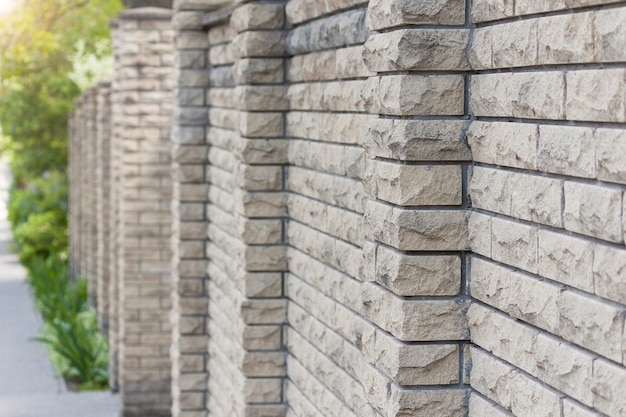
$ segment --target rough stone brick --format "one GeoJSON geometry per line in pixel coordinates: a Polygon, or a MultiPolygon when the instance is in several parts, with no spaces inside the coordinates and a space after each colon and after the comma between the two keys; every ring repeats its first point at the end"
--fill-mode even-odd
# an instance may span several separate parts
{"type": "Polygon", "coordinates": [[[598,417],[598,414],[587,409],[568,399],[563,399],[563,417],[598,417]]]}
{"type": "Polygon", "coordinates": [[[596,140],[592,129],[575,127],[540,125],[537,153],[538,167],[541,171],[577,176],[587,178],[595,178],[596,174],[595,157],[596,140]]]}
{"type": "Polygon", "coordinates": [[[286,95],[287,89],[282,86],[239,86],[235,88],[234,93],[236,100],[239,104],[239,109],[242,110],[252,111],[256,110],[273,111],[287,110],[289,106],[288,100],[286,95]]]}
{"type": "Polygon", "coordinates": [[[246,59],[238,60],[233,67],[234,80],[239,84],[255,84],[278,83],[282,83],[284,78],[283,69],[283,59],[271,59],[253,58],[251,59],[246,59]]]}
{"type": "Polygon", "coordinates": [[[600,296],[618,302],[622,304],[626,304],[626,288],[624,288],[624,282],[626,282],[626,251],[599,244],[595,246],[595,251],[593,257],[593,276],[595,287],[595,293],[600,296]]]}
{"type": "Polygon", "coordinates": [[[594,133],[594,141],[597,161],[596,163],[597,177],[602,180],[626,184],[626,131],[618,129],[596,129],[594,133]]]}
{"type": "Polygon", "coordinates": [[[410,115],[462,115],[464,104],[464,81],[462,76],[452,75],[391,75],[393,76],[373,77],[369,78],[367,86],[363,93],[366,107],[373,113],[401,116],[410,115]]]}
{"type": "Polygon", "coordinates": [[[593,13],[579,13],[575,14],[547,17],[536,19],[538,23],[538,63],[543,65],[554,64],[579,63],[592,62],[596,61],[595,41],[589,34],[593,33],[592,25],[594,18],[593,13]]]}
{"type": "Polygon", "coordinates": [[[594,279],[592,271],[595,244],[589,241],[545,230],[538,230],[538,256],[539,262],[538,271],[539,275],[582,290],[593,293],[594,289],[594,279]]]}
{"type": "Polygon", "coordinates": [[[593,406],[600,411],[610,415],[623,416],[626,409],[626,399],[622,394],[621,388],[626,384],[626,372],[623,367],[617,366],[602,359],[598,359],[594,364],[594,371],[593,380],[595,389],[592,390],[594,397],[593,406]]]}
{"type": "Polygon", "coordinates": [[[491,219],[492,227],[492,255],[493,259],[532,272],[536,273],[538,261],[537,256],[537,228],[494,217],[491,219]]]}
{"type": "Polygon", "coordinates": [[[486,399],[481,395],[473,391],[470,396],[469,403],[469,411],[470,415],[479,415],[485,417],[508,417],[511,415],[486,399]]]}
{"type": "Polygon", "coordinates": [[[563,93],[565,86],[564,73],[557,72],[535,72],[475,75],[471,77],[471,96],[470,105],[472,113],[478,116],[511,117],[560,120],[565,118],[565,105],[563,97],[563,93]]]}
{"type": "Polygon", "coordinates": [[[279,137],[283,135],[283,123],[284,117],[282,113],[271,113],[265,112],[261,113],[251,112],[240,112],[239,117],[239,133],[244,137],[256,138],[257,137],[279,137]]]}
{"type": "Polygon", "coordinates": [[[626,122],[626,72],[622,69],[602,69],[604,70],[572,71],[567,72],[567,96],[565,106],[566,115],[569,120],[598,121],[609,122],[626,122]]]}
{"type": "Polygon", "coordinates": [[[369,193],[379,199],[403,206],[460,205],[462,201],[462,170],[460,165],[440,166],[424,166],[402,165],[378,161],[370,163],[370,173],[364,181],[369,193]]]}
{"type": "Polygon", "coordinates": [[[537,156],[538,130],[536,125],[498,122],[486,122],[474,121],[467,131],[467,137],[474,161],[526,169],[537,169],[537,156]],[[515,140],[509,139],[515,136],[515,140]]]}
{"type": "Polygon", "coordinates": [[[623,192],[620,190],[599,186],[566,181],[564,187],[565,204],[563,211],[564,225],[567,230],[615,242],[623,242],[623,229],[620,219],[622,208],[622,198],[623,192]]]}
{"type": "Polygon", "coordinates": [[[513,16],[514,14],[514,0],[477,0],[472,4],[471,13],[472,21],[476,23],[493,20],[497,20],[513,16]]]}
{"type": "Polygon", "coordinates": [[[432,0],[420,2],[416,2],[408,0],[375,0],[369,2],[369,10],[367,22],[369,28],[373,30],[378,30],[392,28],[397,26],[414,25],[427,25],[431,24],[442,25],[462,25],[465,20],[465,2],[458,0],[432,0]]]}
{"type": "Polygon", "coordinates": [[[477,212],[472,212],[469,219],[468,228],[469,244],[472,252],[480,254],[487,257],[492,257],[492,244],[491,217],[477,212]]]}
{"type": "Polygon", "coordinates": [[[437,256],[421,255],[413,256],[394,251],[383,246],[379,246],[376,255],[376,281],[398,295],[403,296],[419,296],[456,295],[460,293],[461,277],[461,260],[459,256],[437,256]]]}
{"type": "Polygon", "coordinates": [[[246,4],[234,10],[230,19],[230,24],[232,28],[238,32],[242,32],[247,30],[266,29],[275,29],[282,28],[284,24],[284,8],[282,5],[260,4],[246,4]]]}
{"type": "Polygon", "coordinates": [[[613,9],[593,11],[593,31],[595,40],[596,60],[600,62],[614,62],[626,60],[626,53],[621,42],[626,36],[626,31],[624,22],[626,22],[626,8],[622,7],[613,9]]]}
{"type": "Polygon", "coordinates": [[[467,222],[468,214],[461,210],[422,210],[416,211],[399,209],[375,202],[368,202],[365,217],[365,223],[372,237],[395,248],[402,250],[464,250],[468,247],[467,236],[467,222]]]}
{"type": "Polygon", "coordinates": [[[295,56],[288,60],[287,79],[292,82],[305,81],[333,80],[336,77],[335,68],[337,64],[336,59],[337,51],[324,51],[295,56]]]}
{"type": "Polygon", "coordinates": [[[461,29],[403,29],[387,33],[370,36],[365,45],[363,58],[369,69],[374,72],[417,70],[464,70],[469,68],[465,58],[465,53],[469,40],[469,31],[461,29]]]}
{"type": "Polygon", "coordinates": [[[292,0],[287,3],[286,11],[289,23],[294,24],[298,24],[328,14],[345,9],[349,9],[359,5],[364,5],[368,2],[364,0],[336,0],[330,3],[323,0],[292,0]]]}
{"type": "Polygon", "coordinates": [[[335,54],[336,55],[334,71],[330,71],[330,75],[335,74],[338,79],[364,77],[374,76],[376,74],[369,70],[363,59],[364,46],[357,46],[338,49],[335,54]]]}
{"type": "Polygon", "coordinates": [[[534,19],[507,23],[477,29],[470,53],[472,69],[505,68],[532,66],[538,63],[537,41],[538,37],[538,22],[534,19]]]}

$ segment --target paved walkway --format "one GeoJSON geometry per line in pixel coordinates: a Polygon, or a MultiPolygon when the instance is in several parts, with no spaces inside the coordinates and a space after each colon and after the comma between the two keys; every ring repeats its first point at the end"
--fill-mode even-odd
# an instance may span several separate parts
{"type": "Polygon", "coordinates": [[[37,336],[41,321],[40,316],[36,312],[25,281],[25,270],[19,263],[16,256],[8,252],[12,236],[6,217],[6,205],[10,181],[8,168],[5,163],[0,163],[0,417],[118,417],[118,397],[106,392],[94,392],[78,393],[68,392],[63,379],[56,375],[49,361],[43,345],[28,339],[37,336]]]}

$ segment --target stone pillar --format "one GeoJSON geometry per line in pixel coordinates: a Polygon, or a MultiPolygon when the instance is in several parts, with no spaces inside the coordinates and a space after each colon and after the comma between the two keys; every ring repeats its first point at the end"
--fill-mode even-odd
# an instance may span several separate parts
{"type": "Polygon", "coordinates": [[[365,366],[362,381],[371,405],[384,416],[407,415],[445,417],[466,415],[469,392],[466,377],[466,351],[469,335],[465,312],[469,304],[466,285],[468,199],[466,182],[471,155],[463,139],[468,117],[466,105],[466,52],[470,30],[462,28],[466,24],[465,1],[443,1],[411,3],[401,0],[372,0],[369,5],[368,26],[373,31],[365,45],[364,59],[370,70],[376,72],[364,94],[370,112],[380,115],[369,122],[366,143],[369,160],[364,184],[371,197],[365,216],[367,243],[364,249],[366,280],[362,292],[364,316],[377,326],[375,332],[364,337],[364,353],[369,365],[365,366]]]}
{"type": "Polygon", "coordinates": [[[108,334],[109,308],[109,286],[111,270],[110,245],[110,215],[112,206],[110,193],[111,189],[111,123],[110,82],[102,82],[98,84],[96,104],[97,112],[97,118],[96,175],[97,225],[96,229],[97,234],[96,280],[97,286],[96,290],[97,296],[97,309],[100,329],[103,333],[108,334]]]}
{"type": "Polygon", "coordinates": [[[119,326],[117,338],[119,375],[118,380],[124,416],[169,416],[171,405],[170,385],[171,363],[169,355],[171,339],[171,325],[169,319],[171,308],[171,244],[172,222],[170,203],[172,196],[170,134],[172,103],[173,33],[170,22],[172,14],[170,10],[154,8],[140,8],[120,13],[114,36],[115,60],[114,106],[118,107],[114,116],[114,158],[120,158],[117,170],[119,188],[118,201],[118,260],[120,267],[116,277],[119,326]]]}
{"type": "Polygon", "coordinates": [[[88,281],[88,301],[90,306],[96,306],[97,300],[97,269],[96,271],[98,249],[97,244],[97,231],[98,191],[100,184],[97,180],[97,173],[100,162],[97,153],[98,142],[97,125],[97,89],[92,89],[86,93],[86,136],[85,136],[87,148],[85,154],[86,170],[82,173],[85,178],[86,189],[83,191],[86,203],[86,220],[85,239],[86,237],[85,249],[86,253],[84,254],[86,267],[84,274],[88,281]]]}
{"type": "Polygon", "coordinates": [[[79,101],[75,101],[75,107],[70,116],[69,121],[69,142],[68,167],[69,197],[69,259],[70,277],[74,279],[78,276],[79,264],[78,252],[79,242],[78,243],[80,210],[79,199],[79,185],[78,180],[80,173],[80,154],[79,147],[80,145],[78,133],[79,119],[79,101]]]}
{"type": "Polygon", "coordinates": [[[89,184],[89,180],[87,174],[89,169],[87,157],[88,153],[88,134],[87,129],[88,107],[88,99],[86,95],[81,100],[78,133],[80,143],[79,150],[80,154],[79,161],[80,167],[78,181],[80,185],[78,196],[80,208],[79,213],[79,225],[78,248],[77,259],[79,264],[78,269],[79,277],[85,277],[88,269],[87,262],[87,252],[88,210],[88,196],[87,192],[89,184]]]}
{"type": "Polygon", "coordinates": [[[176,417],[206,417],[207,391],[207,349],[208,343],[207,320],[208,312],[206,242],[206,204],[208,200],[208,187],[206,180],[207,149],[206,140],[207,109],[206,103],[209,75],[207,67],[208,41],[207,34],[201,23],[205,6],[198,10],[186,2],[178,2],[172,24],[176,30],[175,75],[176,84],[172,139],[174,194],[172,207],[173,225],[172,249],[173,253],[172,277],[173,327],[171,355],[172,359],[172,415],[176,417]]]}

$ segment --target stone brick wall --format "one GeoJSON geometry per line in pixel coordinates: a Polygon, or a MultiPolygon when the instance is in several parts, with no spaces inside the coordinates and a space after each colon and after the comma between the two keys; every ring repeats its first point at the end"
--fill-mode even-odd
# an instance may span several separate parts
{"type": "Polygon", "coordinates": [[[624,323],[626,295],[623,200],[626,182],[625,87],[625,40],[626,6],[613,1],[557,2],[518,1],[514,2],[475,1],[471,17],[476,26],[469,55],[472,68],[470,110],[475,119],[467,134],[475,163],[469,189],[474,207],[469,224],[472,254],[470,285],[474,302],[467,313],[473,342],[470,413],[474,415],[622,416],[626,411],[623,389],[626,385],[624,323]]]}
{"type": "Polygon", "coordinates": [[[106,109],[106,87],[99,88],[97,113],[111,112],[110,145],[106,141],[106,116],[97,115],[96,157],[110,147],[106,162],[94,161],[98,174],[91,188],[82,175],[92,165],[80,163],[92,148],[82,137],[92,123],[91,94],[80,100],[71,122],[72,229],[71,257],[74,271],[88,271],[93,252],[109,254],[109,281],[98,278],[98,303],[108,303],[113,380],[123,392],[126,415],[167,415],[170,409],[174,417],[238,416],[291,417],[509,416],[624,417],[626,376],[626,207],[626,7],[623,1],[437,0],[248,1],[178,0],[172,13],[153,10],[125,12],[113,33],[117,67],[106,109]],[[95,245],[87,233],[90,189],[99,187],[97,205],[109,194],[110,206],[99,206],[95,245]]]}

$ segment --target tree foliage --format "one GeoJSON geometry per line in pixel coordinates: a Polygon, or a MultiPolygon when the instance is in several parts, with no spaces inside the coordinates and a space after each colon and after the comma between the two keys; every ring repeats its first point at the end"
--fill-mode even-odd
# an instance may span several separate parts
{"type": "Polygon", "coordinates": [[[17,6],[11,14],[0,18],[0,126],[5,137],[4,150],[11,152],[13,173],[20,182],[28,181],[48,171],[65,169],[67,162],[67,120],[75,100],[84,88],[97,81],[96,76],[101,75],[99,70],[90,75],[84,64],[89,62],[94,69],[101,69],[99,63],[110,57],[109,21],[121,8],[120,0],[19,0],[17,6]],[[76,82],[87,78],[87,82],[76,82]]]}

